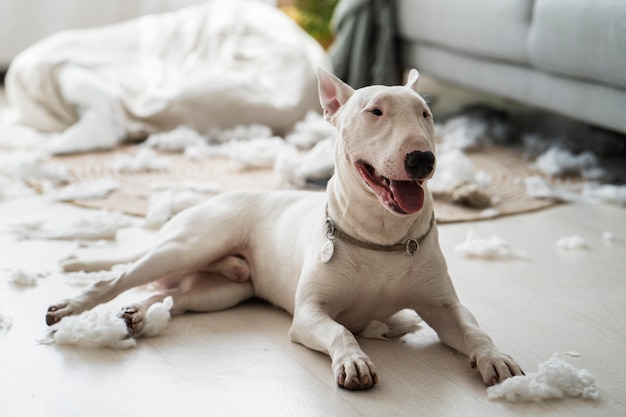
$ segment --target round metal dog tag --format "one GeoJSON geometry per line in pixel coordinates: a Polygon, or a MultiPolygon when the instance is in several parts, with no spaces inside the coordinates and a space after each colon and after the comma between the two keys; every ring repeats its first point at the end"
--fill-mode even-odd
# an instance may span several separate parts
{"type": "Polygon", "coordinates": [[[320,257],[322,262],[326,263],[330,261],[334,253],[334,244],[332,240],[327,240],[322,247],[320,257]]]}

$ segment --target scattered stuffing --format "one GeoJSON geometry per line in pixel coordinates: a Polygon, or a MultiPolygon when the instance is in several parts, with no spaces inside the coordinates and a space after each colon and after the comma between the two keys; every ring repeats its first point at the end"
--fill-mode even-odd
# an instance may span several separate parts
{"type": "Polygon", "coordinates": [[[292,131],[285,136],[286,143],[294,146],[299,149],[303,150],[310,149],[320,142],[328,139],[335,140],[337,133],[335,128],[322,117],[318,112],[311,111],[307,113],[304,119],[296,123],[292,131]]]}
{"type": "MultiPolygon", "coordinates": [[[[55,343],[59,344],[78,345],[89,347],[106,347],[118,349],[126,349],[136,346],[136,339],[131,337],[128,333],[125,321],[116,314],[108,312],[102,313],[94,310],[90,310],[76,316],[69,316],[64,318],[58,323],[52,326],[50,332],[47,337],[39,342],[43,344],[50,344],[55,343]]],[[[146,312],[144,328],[139,336],[155,336],[159,334],[166,328],[170,318],[170,310],[173,304],[172,298],[168,297],[161,303],[155,303],[146,312]]]]}
{"type": "Polygon", "coordinates": [[[585,239],[578,235],[572,235],[559,238],[555,245],[560,249],[569,250],[575,250],[588,249],[589,245],[585,239]]]}
{"type": "Polygon", "coordinates": [[[172,297],[167,297],[160,303],[155,303],[149,307],[146,313],[145,322],[144,326],[141,332],[141,336],[153,337],[158,335],[166,328],[171,317],[170,311],[173,306],[173,301],[172,297]]]}
{"type": "Polygon", "coordinates": [[[363,337],[371,339],[385,340],[389,340],[389,338],[401,336],[414,331],[418,329],[422,320],[413,309],[403,309],[392,316],[385,322],[375,320],[369,323],[366,327],[360,334],[363,337]]]}
{"type": "Polygon", "coordinates": [[[578,195],[575,191],[569,190],[565,187],[561,187],[549,184],[545,179],[536,175],[525,178],[524,181],[526,188],[527,195],[533,198],[546,199],[553,199],[559,201],[575,201],[578,199],[578,195]]]}
{"type": "Polygon", "coordinates": [[[274,165],[274,171],[280,180],[282,185],[286,187],[296,187],[300,188],[306,186],[307,181],[326,180],[331,177],[334,171],[334,159],[335,139],[330,137],[319,142],[311,149],[307,152],[298,151],[293,147],[285,147],[282,152],[277,155],[274,165]]]}
{"type": "Polygon", "coordinates": [[[605,243],[612,243],[615,239],[614,233],[610,231],[606,231],[602,233],[602,237],[605,243]]]}
{"type": "Polygon", "coordinates": [[[570,350],[568,351],[562,352],[562,354],[572,357],[581,357],[580,352],[574,350],[570,350]]]}
{"type": "Polygon", "coordinates": [[[202,193],[208,193],[212,194],[219,193],[221,190],[220,184],[216,182],[201,182],[193,180],[185,180],[183,181],[154,181],[150,183],[150,189],[154,191],[172,190],[177,191],[192,191],[202,193]]]}
{"type": "Polygon", "coordinates": [[[0,313],[0,334],[5,334],[11,329],[13,322],[12,318],[3,314],[0,313]]]}
{"type": "Polygon", "coordinates": [[[203,148],[194,148],[194,158],[197,158],[200,153],[206,158],[217,156],[221,156],[226,157],[239,163],[243,169],[272,168],[278,155],[284,148],[289,146],[283,139],[277,136],[265,138],[264,137],[246,140],[236,140],[218,145],[211,146],[207,146],[203,148]]]}
{"type": "Polygon", "coordinates": [[[42,220],[17,223],[12,226],[12,231],[22,238],[27,239],[69,240],[83,240],[96,241],[102,239],[111,240],[115,240],[117,233],[119,229],[130,225],[132,222],[129,217],[119,212],[105,210],[101,210],[92,215],[83,217],[76,222],[61,229],[59,229],[56,222],[57,229],[46,229],[44,226],[46,222],[42,220]]]}
{"type": "Polygon", "coordinates": [[[442,125],[436,125],[436,131],[442,142],[440,146],[441,150],[446,151],[455,149],[460,150],[474,150],[486,145],[494,143],[494,140],[500,140],[507,135],[508,129],[504,123],[495,119],[487,119],[470,115],[461,115],[448,120],[442,125]]]}
{"type": "Polygon", "coordinates": [[[161,156],[151,148],[143,146],[144,147],[139,147],[133,155],[118,155],[111,159],[108,164],[110,168],[111,168],[118,172],[132,173],[136,173],[158,171],[165,171],[169,169],[170,162],[168,158],[161,156]]]}
{"type": "Polygon", "coordinates": [[[605,174],[600,167],[596,157],[591,151],[586,151],[576,155],[569,151],[555,146],[552,146],[537,158],[534,165],[542,172],[551,177],[574,175],[579,175],[587,179],[599,179],[605,174]]]}
{"type": "Polygon", "coordinates": [[[386,323],[379,321],[375,320],[370,322],[366,327],[360,334],[362,337],[370,339],[389,340],[389,338],[385,335],[389,332],[389,328],[386,323]]]}
{"type": "Polygon", "coordinates": [[[144,226],[151,229],[158,229],[164,225],[171,217],[187,208],[200,204],[205,200],[199,193],[189,190],[178,192],[171,190],[157,191],[151,195],[149,205],[148,211],[145,218],[144,226]]]}
{"type": "Polygon", "coordinates": [[[483,188],[491,181],[487,174],[481,171],[477,172],[468,157],[460,149],[453,149],[448,151],[442,152],[437,155],[437,173],[428,183],[429,190],[436,194],[451,194],[454,189],[464,184],[474,184],[478,189],[483,188]]]}
{"type": "Polygon", "coordinates": [[[46,161],[46,159],[38,155],[34,157],[28,156],[3,164],[0,168],[0,173],[4,176],[12,178],[16,180],[25,182],[45,180],[50,181],[56,184],[62,184],[67,183],[71,180],[70,170],[67,165],[46,161]]]}
{"type": "Polygon", "coordinates": [[[44,278],[50,274],[46,273],[27,271],[19,269],[15,270],[10,270],[6,272],[9,278],[9,282],[13,285],[20,287],[30,287],[37,286],[39,279],[44,278]]]}
{"type": "Polygon", "coordinates": [[[240,125],[230,128],[222,129],[224,128],[216,128],[209,132],[208,137],[210,144],[221,144],[236,141],[247,141],[262,138],[271,138],[273,135],[272,129],[268,126],[259,124],[250,124],[248,125],[240,125]]]}
{"type": "Polygon", "coordinates": [[[483,210],[479,213],[479,217],[483,219],[489,219],[498,217],[501,213],[500,211],[494,208],[488,208],[483,210]]]}
{"type": "Polygon", "coordinates": [[[616,185],[606,184],[602,185],[589,183],[583,186],[582,195],[583,199],[590,202],[603,202],[625,206],[626,206],[626,185],[616,185]]]}
{"type": "Polygon", "coordinates": [[[502,398],[512,402],[533,401],[538,401],[555,398],[574,397],[596,400],[600,397],[595,385],[595,377],[586,369],[579,370],[561,358],[556,352],[551,358],[539,365],[537,373],[512,377],[497,385],[487,388],[487,396],[490,400],[502,398]]]}
{"type": "Polygon", "coordinates": [[[473,231],[469,229],[465,242],[459,245],[454,248],[456,253],[466,258],[477,258],[491,260],[527,259],[528,255],[525,251],[511,247],[510,244],[494,234],[489,239],[483,239],[475,235],[473,231]]]}
{"type": "Polygon", "coordinates": [[[186,126],[180,126],[170,132],[154,133],[148,137],[144,145],[161,151],[182,153],[189,147],[201,146],[207,143],[207,139],[194,130],[186,126]]]}
{"type": "Polygon", "coordinates": [[[92,199],[99,199],[104,198],[119,188],[119,184],[112,179],[105,178],[103,179],[83,181],[65,186],[54,193],[54,198],[59,201],[87,200],[92,199]]]}

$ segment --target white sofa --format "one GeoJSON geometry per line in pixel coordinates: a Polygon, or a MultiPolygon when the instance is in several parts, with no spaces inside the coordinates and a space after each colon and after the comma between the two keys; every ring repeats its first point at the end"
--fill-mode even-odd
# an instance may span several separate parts
{"type": "Polygon", "coordinates": [[[415,66],[421,71],[435,77],[467,87],[552,111],[584,122],[626,134],[626,0],[396,0],[397,32],[400,42],[400,57],[403,67],[415,66]]]}

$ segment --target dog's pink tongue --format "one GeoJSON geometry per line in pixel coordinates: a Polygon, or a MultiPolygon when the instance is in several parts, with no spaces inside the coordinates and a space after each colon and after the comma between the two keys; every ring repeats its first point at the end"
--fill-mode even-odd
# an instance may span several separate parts
{"type": "Polygon", "coordinates": [[[403,181],[391,180],[390,187],[395,201],[402,210],[407,213],[413,213],[418,211],[422,208],[424,201],[424,191],[420,185],[415,181],[403,181]]]}

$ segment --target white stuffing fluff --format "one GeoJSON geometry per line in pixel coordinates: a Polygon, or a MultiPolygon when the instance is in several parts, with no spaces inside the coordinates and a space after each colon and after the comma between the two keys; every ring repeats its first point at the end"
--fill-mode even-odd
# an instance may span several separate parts
{"type": "MultiPolygon", "coordinates": [[[[90,310],[76,316],[66,316],[58,323],[51,327],[51,331],[47,338],[39,342],[49,344],[53,343],[73,345],[79,345],[87,347],[106,347],[118,349],[126,349],[136,346],[136,339],[129,336],[125,321],[116,314],[109,312],[99,312],[95,310],[90,310]]],[[[152,337],[159,334],[166,328],[170,318],[170,310],[173,304],[172,298],[168,297],[161,303],[155,303],[148,310],[144,319],[144,327],[139,335],[152,337]]]]}
{"type": "Polygon", "coordinates": [[[388,340],[392,337],[401,336],[414,331],[418,329],[422,320],[413,309],[403,309],[393,315],[384,322],[376,320],[370,322],[360,334],[360,336],[371,339],[388,340]]]}
{"type": "Polygon", "coordinates": [[[389,332],[389,328],[387,324],[380,321],[374,320],[369,323],[366,327],[360,334],[362,337],[370,339],[389,340],[385,335],[389,332]]]}
{"type": "Polygon", "coordinates": [[[109,162],[108,166],[118,172],[134,173],[158,171],[165,171],[169,169],[170,160],[162,156],[152,149],[148,147],[139,147],[133,155],[117,155],[109,162]]]}
{"type": "Polygon", "coordinates": [[[502,398],[512,402],[533,401],[538,401],[555,398],[574,397],[596,400],[600,397],[595,385],[595,377],[586,369],[579,370],[561,358],[556,352],[551,358],[539,365],[537,373],[512,377],[497,385],[487,388],[487,396],[490,400],[502,398]]]}
{"type": "Polygon", "coordinates": [[[170,152],[184,152],[188,147],[197,146],[201,146],[206,143],[207,139],[194,130],[186,126],[181,125],[172,131],[152,134],[148,137],[144,145],[161,151],[170,152]]]}
{"type": "Polygon", "coordinates": [[[192,180],[185,180],[181,181],[152,181],[149,186],[151,190],[158,191],[168,190],[183,191],[192,191],[202,193],[219,193],[221,190],[220,184],[216,182],[203,182],[192,180]]]}
{"type": "Polygon", "coordinates": [[[91,310],[75,316],[68,316],[64,318],[58,323],[51,327],[51,331],[48,338],[39,342],[45,344],[56,343],[66,345],[79,345],[89,347],[108,347],[118,349],[126,349],[136,346],[136,340],[129,336],[125,321],[116,314],[109,312],[102,313],[94,310],[91,310]]]}
{"type": "MultiPolygon", "coordinates": [[[[283,139],[277,136],[271,137],[264,137],[245,140],[236,140],[218,145],[208,146],[201,148],[193,148],[193,158],[197,158],[200,154],[206,158],[217,156],[221,156],[226,157],[237,162],[245,169],[271,168],[273,166],[278,154],[285,148],[289,146],[283,139]]],[[[189,150],[184,154],[191,157],[191,151],[189,150]]]]}
{"type": "Polygon", "coordinates": [[[436,132],[441,137],[442,141],[440,148],[442,151],[457,150],[473,150],[494,141],[490,137],[494,129],[502,128],[502,126],[494,126],[482,119],[465,115],[450,118],[442,125],[436,125],[436,132]]]}
{"type": "Polygon", "coordinates": [[[334,162],[333,162],[335,142],[334,138],[330,137],[316,144],[313,148],[308,151],[299,151],[292,147],[286,147],[277,156],[274,165],[274,171],[280,180],[282,185],[286,187],[305,187],[307,180],[322,180],[330,178],[334,171],[334,162]]]}
{"type": "Polygon", "coordinates": [[[248,125],[238,125],[231,128],[217,128],[209,132],[208,137],[210,143],[215,144],[221,144],[234,141],[245,141],[262,138],[269,138],[273,136],[272,130],[269,126],[258,124],[250,124],[248,125]]]}
{"type": "Polygon", "coordinates": [[[582,237],[578,235],[571,235],[569,236],[565,236],[558,239],[556,243],[556,246],[561,249],[568,250],[575,250],[588,249],[589,245],[586,240],[582,237]]]}
{"type": "Polygon", "coordinates": [[[88,199],[99,199],[104,198],[112,192],[119,188],[119,184],[114,179],[103,178],[105,179],[83,181],[66,186],[57,191],[54,192],[53,198],[59,201],[85,200],[88,199]]]}
{"type": "Polygon", "coordinates": [[[0,334],[4,334],[6,333],[11,329],[13,322],[12,318],[3,314],[0,313],[0,334]]]}
{"type": "Polygon", "coordinates": [[[47,161],[39,155],[33,156],[27,156],[20,158],[15,161],[5,162],[0,167],[0,173],[5,176],[21,181],[28,181],[47,180],[56,183],[68,183],[71,178],[70,169],[67,165],[47,161]]]}
{"type": "Polygon", "coordinates": [[[29,239],[70,240],[85,240],[96,241],[101,239],[112,240],[116,238],[117,232],[120,228],[128,226],[132,223],[130,219],[120,212],[101,210],[92,215],[83,217],[74,223],[64,227],[56,223],[54,229],[46,229],[44,220],[17,223],[12,226],[12,231],[22,238],[29,239]]]}
{"type": "Polygon", "coordinates": [[[299,149],[309,149],[316,145],[316,144],[329,138],[334,140],[337,134],[336,129],[324,119],[322,115],[317,112],[309,111],[303,120],[300,121],[295,124],[293,130],[285,136],[285,141],[299,149]]]}
{"type": "Polygon", "coordinates": [[[583,186],[582,195],[583,199],[590,202],[603,202],[625,206],[626,206],[626,185],[616,185],[606,184],[602,185],[589,183],[583,186]]]}
{"type": "Polygon", "coordinates": [[[507,242],[494,234],[486,240],[475,235],[473,231],[469,230],[465,241],[454,248],[456,253],[466,258],[477,258],[489,260],[528,259],[528,254],[522,250],[514,248],[507,242]]]}
{"type": "Polygon", "coordinates": [[[605,243],[611,243],[615,240],[615,236],[613,232],[609,231],[606,231],[602,233],[602,237],[605,243]]]}
{"type": "Polygon", "coordinates": [[[149,307],[146,313],[144,326],[141,332],[141,336],[153,337],[158,335],[166,328],[171,317],[170,311],[173,306],[173,301],[172,297],[167,297],[160,303],[155,303],[149,307]]]}
{"type": "Polygon", "coordinates": [[[449,193],[463,183],[470,183],[475,185],[479,188],[482,188],[489,183],[489,177],[483,172],[477,172],[468,157],[460,149],[453,149],[437,155],[437,173],[429,182],[428,188],[434,193],[449,193]]]}
{"type": "Polygon", "coordinates": [[[187,190],[179,192],[172,190],[165,190],[153,193],[150,198],[149,207],[145,219],[144,226],[151,229],[158,229],[164,225],[172,216],[188,208],[199,204],[204,201],[203,197],[195,191],[187,190]]]}
{"type": "Polygon", "coordinates": [[[534,165],[541,171],[551,177],[567,175],[581,175],[585,178],[590,179],[597,179],[603,175],[603,171],[599,166],[596,156],[591,151],[586,151],[576,155],[569,151],[555,146],[552,146],[537,158],[534,165]]]}
{"type": "Polygon", "coordinates": [[[46,277],[49,273],[44,273],[28,271],[18,269],[8,271],[9,282],[13,285],[21,287],[30,287],[37,286],[39,279],[46,277]]]}

